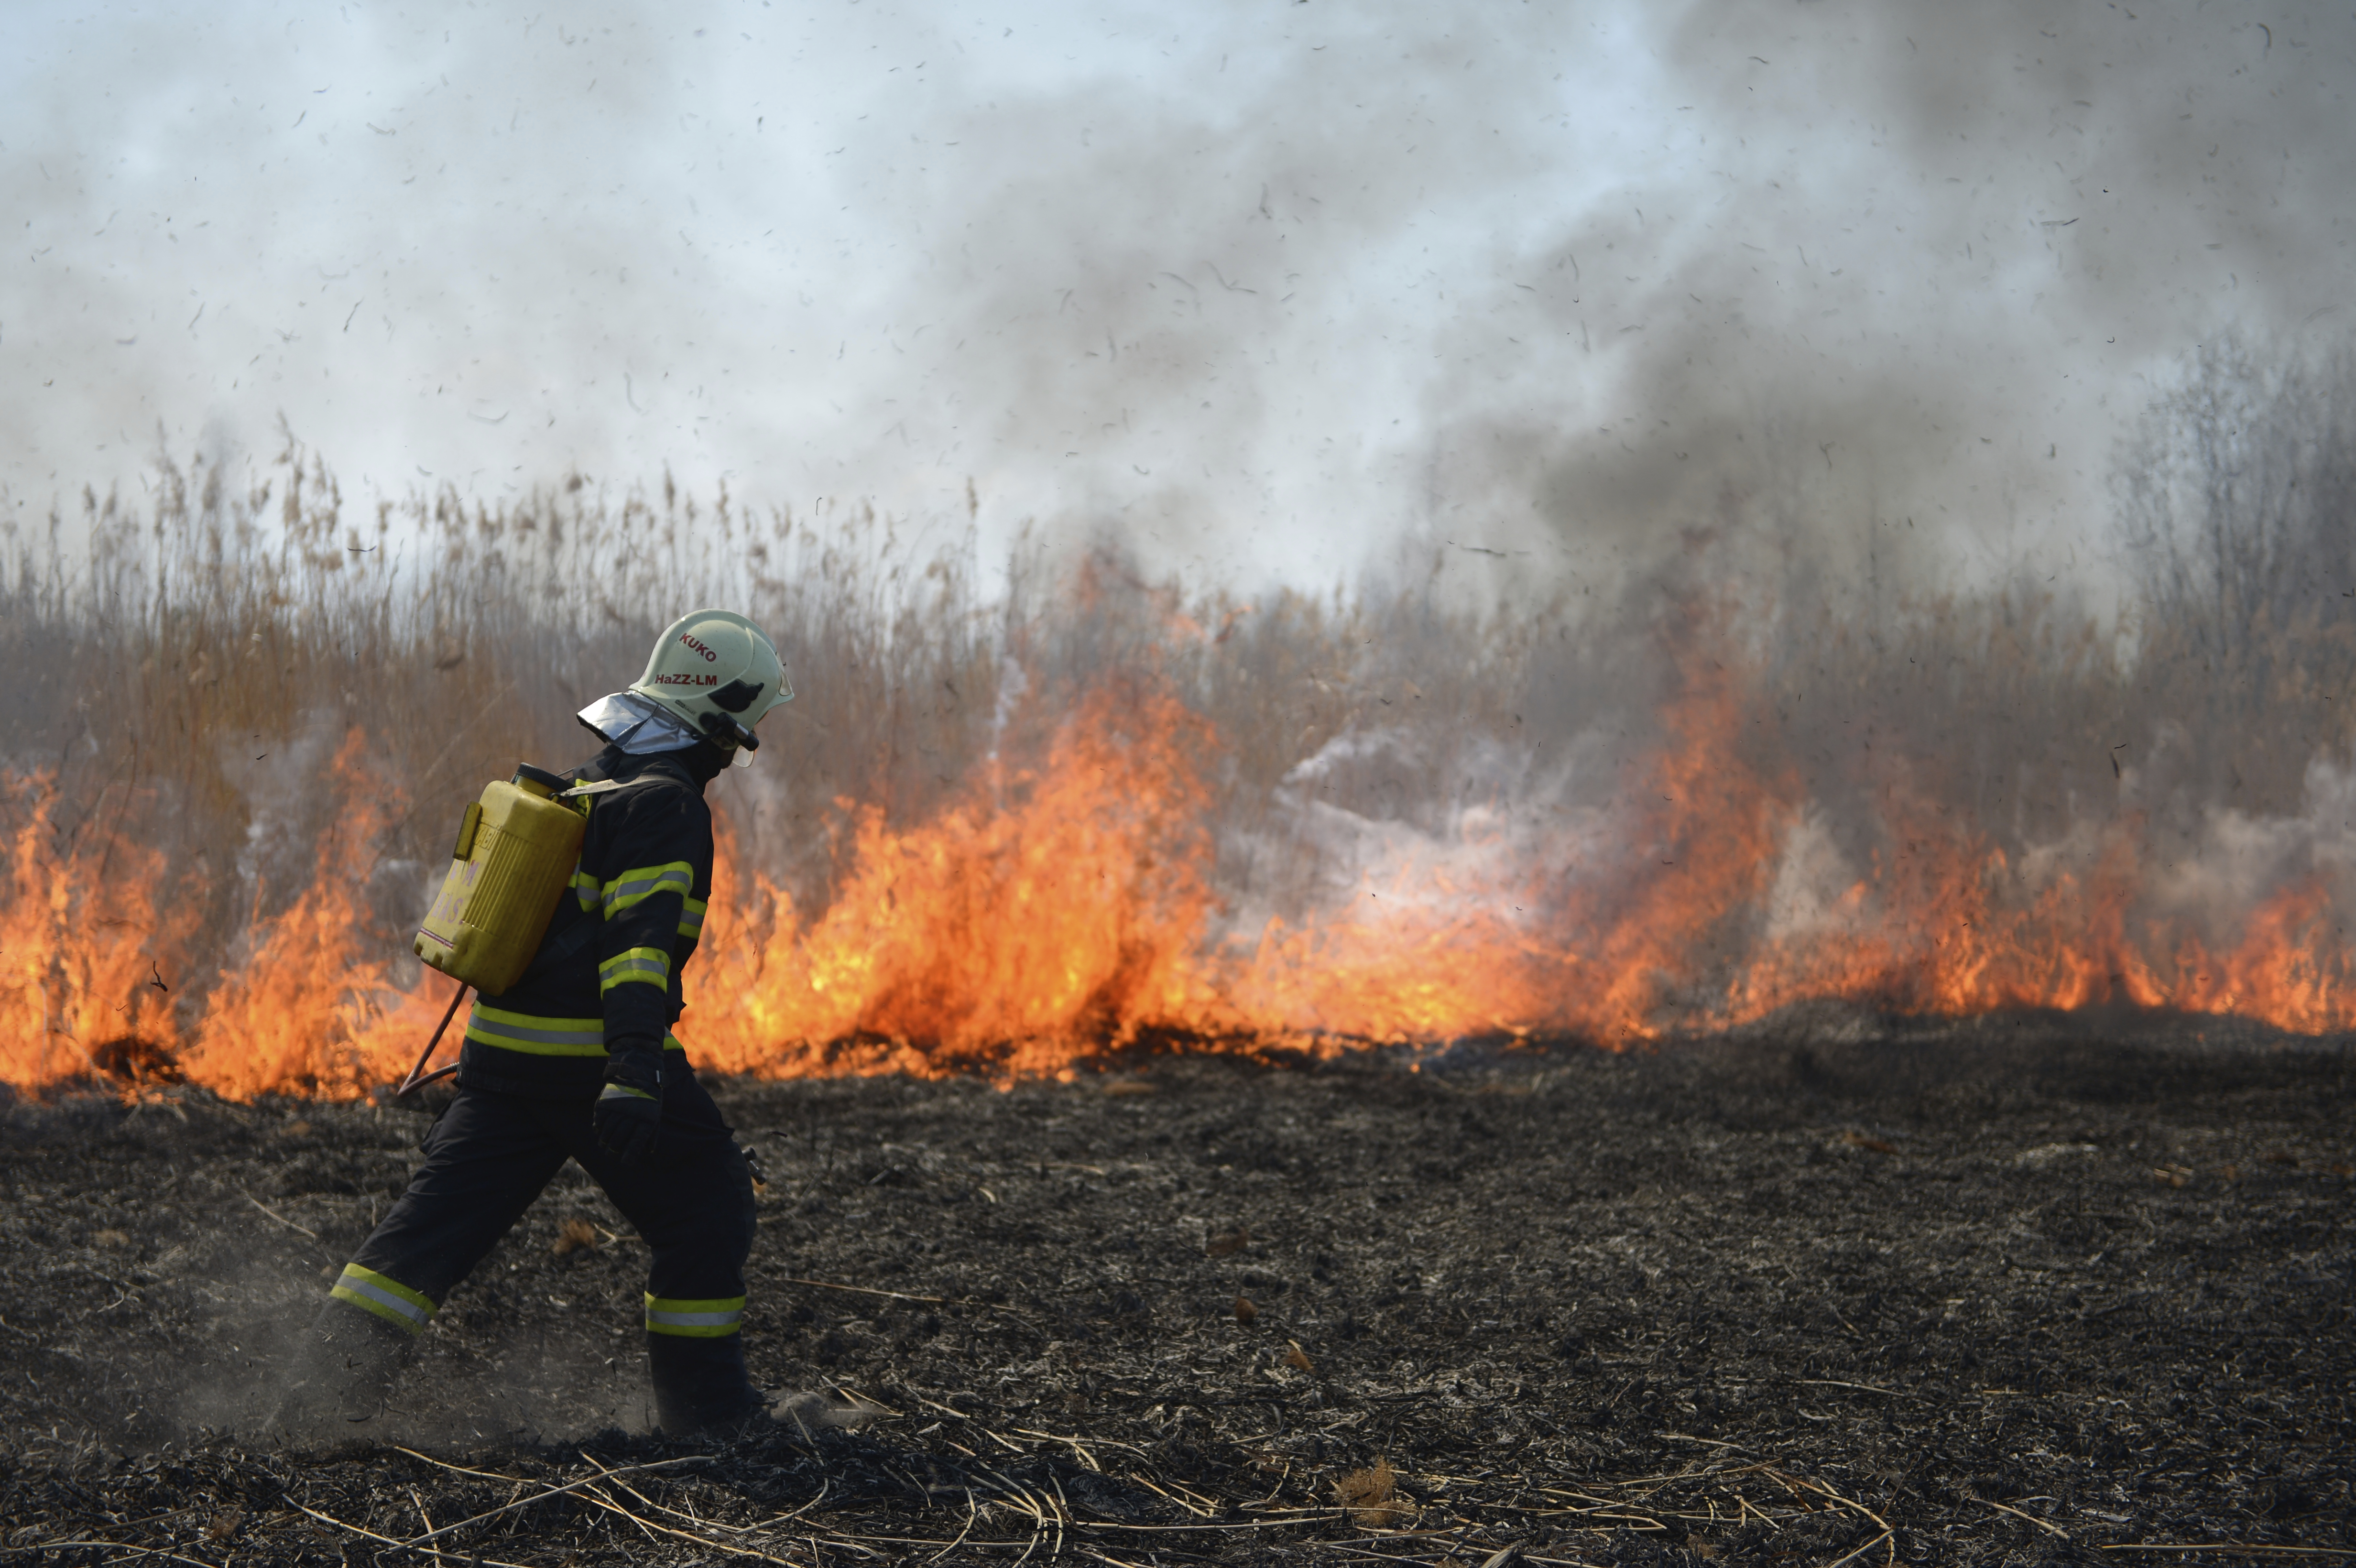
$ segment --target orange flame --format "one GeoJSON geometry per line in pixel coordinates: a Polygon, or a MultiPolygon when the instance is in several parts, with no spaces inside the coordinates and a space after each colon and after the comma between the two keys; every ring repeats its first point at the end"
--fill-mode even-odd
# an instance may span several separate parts
{"type": "MultiPolygon", "coordinates": [[[[1564,1034],[1614,1044],[1743,1023],[1808,998],[1839,997],[1925,1016],[2108,1003],[2242,1016],[2303,1032],[2356,1027],[2356,964],[2321,873],[2295,878],[2257,902],[2218,949],[2158,899],[2134,818],[2088,832],[2071,860],[2008,856],[1906,789],[1901,769],[1879,781],[1881,852],[1820,898],[1786,896],[1815,827],[1798,770],[1751,735],[1749,678],[1730,660],[1694,659],[1652,754],[1627,770],[1618,815],[1598,814],[1575,854],[1530,853],[1508,812],[1478,815],[1321,911],[1243,930],[1214,889],[1213,724],[1151,683],[1108,685],[1073,709],[1033,768],[991,769],[932,821],[906,827],[845,801],[846,875],[825,909],[807,912],[722,824],[714,896],[680,1033],[707,1067],[768,1076],[985,1067],[1010,1073],[1065,1073],[1104,1049],[1157,1040],[1199,1050],[1564,1034]]],[[[239,1098],[276,1091],[351,1097],[399,1076],[449,996],[447,980],[403,981],[397,944],[373,927],[364,895],[376,847],[397,811],[354,732],[329,770],[341,798],[307,887],[281,912],[252,917],[196,1018],[176,1017],[161,969],[192,937],[153,913],[170,905],[161,856],[60,832],[54,796],[40,778],[8,781],[7,889],[0,912],[0,1081],[24,1090],[175,1061],[188,1080],[239,1098]]]]}
{"type": "Polygon", "coordinates": [[[211,993],[201,1027],[181,1063],[189,1079],[241,1100],[273,1091],[351,1098],[400,1075],[438,1014],[428,989],[448,995],[448,982],[403,992],[394,981],[394,952],[374,930],[362,897],[378,843],[400,804],[398,793],[364,768],[364,737],[349,731],[329,765],[339,800],[320,843],[317,872],[294,902],[277,916],[254,919],[211,993]]]}
{"type": "Polygon", "coordinates": [[[89,839],[55,823],[58,797],[47,776],[0,780],[0,804],[21,819],[7,848],[7,898],[0,906],[0,1082],[31,1088],[105,1070],[137,1075],[150,1064],[170,1061],[178,1034],[156,957],[172,933],[156,927],[152,893],[162,879],[163,857],[134,845],[107,843],[91,851],[89,839]],[[117,1048],[125,1040],[143,1041],[148,1049],[125,1054],[117,1048]]]}
{"type": "Polygon", "coordinates": [[[1078,1041],[1126,1044],[1151,1028],[1222,1032],[1247,1025],[1219,1002],[1200,948],[1215,904],[1208,886],[1207,792],[1192,761],[1213,749],[1212,727],[1166,693],[1117,688],[1094,694],[1054,735],[1044,769],[1000,782],[1013,803],[996,807],[986,786],[924,828],[894,833],[872,808],[853,808],[853,873],[824,915],[805,924],[787,892],[725,845],[715,871],[708,955],[699,953],[693,994],[735,998],[723,1015],[696,1019],[695,1045],[704,1060],[724,1070],[783,1075],[825,1069],[925,1071],[991,1060],[1023,1072],[1066,1067],[1078,1041]]]}

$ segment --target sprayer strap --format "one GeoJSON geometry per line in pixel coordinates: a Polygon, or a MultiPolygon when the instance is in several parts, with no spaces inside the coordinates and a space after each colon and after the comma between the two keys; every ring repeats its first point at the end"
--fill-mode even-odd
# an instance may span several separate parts
{"type": "Polygon", "coordinates": [[[634,787],[643,783],[676,781],[659,781],[653,775],[642,774],[638,777],[628,781],[597,780],[582,783],[558,793],[556,799],[568,799],[608,794],[634,787]]]}
{"type": "MultiPolygon", "coordinates": [[[[602,929],[603,922],[584,915],[555,940],[544,942],[511,990],[538,978],[573,959],[587,947],[602,929]]],[[[627,781],[599,780],[584,781],[559,793],[556,799],[607,795],[645,784],[666,783],[676,785],[681,782],[668,772],[649,772],[627,781]]]]}

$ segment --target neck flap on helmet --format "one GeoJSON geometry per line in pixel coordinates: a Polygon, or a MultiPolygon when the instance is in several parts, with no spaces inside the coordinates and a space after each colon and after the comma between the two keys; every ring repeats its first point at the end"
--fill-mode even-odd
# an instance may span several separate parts
{"type": "Polygon", "coordinates": [[[577,720],[604,741],[627,754],[639,755],[678,751],[698,744],[705,738],[654,701],[634,692],[623,691],[598,699],[578,712],[577,720]]]}

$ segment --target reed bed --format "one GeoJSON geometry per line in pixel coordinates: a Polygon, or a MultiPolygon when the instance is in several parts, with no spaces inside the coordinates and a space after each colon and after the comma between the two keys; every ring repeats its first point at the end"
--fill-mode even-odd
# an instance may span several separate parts
{"type": "Polygon", "coordinates": [[[0,654],[21,677],[0,690],[0,831],[19,837],[38,812],[49,855],[106,876],[154,861],[155,919],[186,934],[170,1006],[193,1018],[255,923],[296,901],[319,864],[321,834],[350,800],[321,781],[349,737],[382,818],[366,869],[370,912],[394,947],[466,799],[522,759],[564,765],[592,746],[570,714],[634,677],[658,628],[695,603],[740,608],[773,632],[801,695],[773,721],[757,766],[716,796],[752,862],[806,909],[824,910],[844,877],[854,811],[902,827],[1023,788],[1059,721],[1117,682],[1169,693],[1210,725],[1201,766],[1221,908],[1295,918],[1365,873],[1362,828],[1448,838],[1475,808],[1543,837],[1552,817],[1629,798],[1676,731],[1676,703],[1712,670],[1744,721],[1707,739],[1705,766],[1744,769],[1780,801],[1801,803],[1856,867],[1890,864],[1930,823],[1953,844],[2019,860],[2060,841],[2129,831],[2153,858],[2196,853],[2223,815],[2256,820],[2308,811],[2318,765],[2346,765],[2356,679],[2356,357],[2272,362],[2230,344],[2202,357],[2124,453],[2113,539],[2138,582],[2124,613],[2107,618],[2025,581],[1975,592],[1881,592],[1803,550],[1764,578],[1708,550],[1614,604],[1535,596],[1478,609],[1445,590],[1439,559],[1327,592],[1280,590],[1249,598],[1147,581],[1112,549],[1059,565],[1026,544],[986,596],[972,515],[912,525],[861,507],[807,512],[572,477],[496,506],[442,490],[353,502],[319,457],[294,443],[251,472],[159,456],[140,496],[85,494],[37,535],[0,537],[0,654]]]}

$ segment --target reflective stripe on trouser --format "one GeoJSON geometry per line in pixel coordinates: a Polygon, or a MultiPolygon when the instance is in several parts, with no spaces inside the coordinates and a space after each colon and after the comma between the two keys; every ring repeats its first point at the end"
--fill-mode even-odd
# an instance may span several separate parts
{"type": "Polygon", "coordinates": [[[737,1334],[741,1328],[744,1296],[708,1299],[662,1298],[648,1293],[645,1297],[646,1328],[649,1333],[689,1338],[717,1338],[737,1334]]]}
{"type": "Polygon", "coordinates": [[[329,1295],[393,1323],[413,1334],[422,1332],[436,1308],[436,1304],[430,1298],[383,1274],[348,1263],[329,1295]]]}
{"type": "MultiPolygon", "coordinates": [[[[653,1160],[630,1165],[603,1148],[594,1134],[594,1097],[543,1099],[463,1087],[426,1137],[423,1160],[400,1200],[352,1256],[363,1281],[412,1292],[428,1310],[451,1297],[570,1157],[579,1162],[612,1200],[651,1251],[642,1289],[671,1310],[741,1313],[756,1208],[748,1172],[723,1118],[693,1072],[681,1061],[679,1073],[665,1072],[660,1142],[653,1160]]],[[[726,1351],[744,1339],[736,1326],[681,1324],[698,1334],[648,1333],[660,1388],[673,1371],[694,1389],[697,1405],[729,1406],[741,1396],[741,1358],[729,1361],[726,1351]]],[[[337,1306],[338,1313],[364,1304],[364,1298],[337,1306]]]]}

